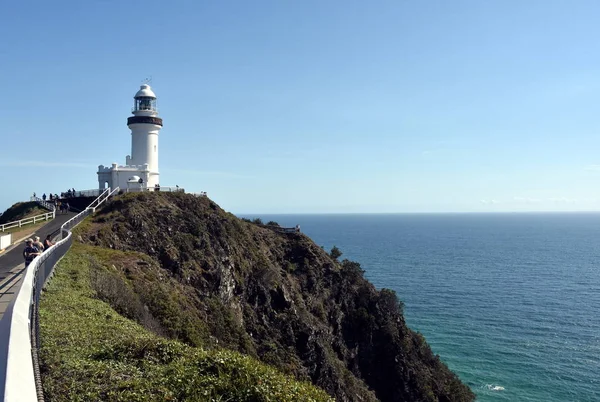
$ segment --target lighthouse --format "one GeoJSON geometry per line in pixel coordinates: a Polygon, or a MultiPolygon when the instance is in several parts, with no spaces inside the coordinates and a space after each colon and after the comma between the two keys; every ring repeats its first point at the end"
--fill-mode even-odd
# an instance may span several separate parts
{"type": "Polygon", "coordinates": [[[157,98],[149,84],[143,84],[134,96],[134,103],[131,116],[127,119],[127,126],[131,131],[131,155],[126,156],[126,165],[119,165],[115,163],[106,167],[101,164],[98,168],[99,189],[103,189],[109,187],[114,188],[118,186],[123,190],[142,190],[146,188],[153,188],[159,184],[158,151],[158,142],[159,132],[163,125],[162,119],[158,117],[157,98]]]}

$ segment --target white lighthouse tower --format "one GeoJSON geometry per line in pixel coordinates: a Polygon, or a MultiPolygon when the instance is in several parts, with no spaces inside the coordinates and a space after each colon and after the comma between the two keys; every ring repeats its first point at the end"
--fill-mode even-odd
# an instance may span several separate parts
{"type": "Polygon", "coordinates": [[[138,190],[146,188],[153,188],[159,184],[158,153],[158,136],[163,124],[162,120],[158,115],[156,104],[156,96],[149,84],[143,84],[134,97],[134,106],[132,110],[133,116],[128,118],[127,124],[131,132],[131,155],[126,157],[126,166],[119,166],[116,162],[107,168],[100,164],[98,171],[99,187],[101,189],[108,187],[114,188],[118,186],[123,190],[138,190]]]}

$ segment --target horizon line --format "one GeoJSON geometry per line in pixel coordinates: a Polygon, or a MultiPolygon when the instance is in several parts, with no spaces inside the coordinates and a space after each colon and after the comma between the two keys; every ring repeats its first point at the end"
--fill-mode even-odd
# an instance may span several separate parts
{"type": "Polygon", "coordinates": [[[532,214],[576,214],[591,213],[600,214],[600,210],[543,210],[541,211],[441,211],[434,211],[396,212],[270,212],[260,213],[239,212],[226,211],[236,215],[427,215],[458,214],[532,214]]]}

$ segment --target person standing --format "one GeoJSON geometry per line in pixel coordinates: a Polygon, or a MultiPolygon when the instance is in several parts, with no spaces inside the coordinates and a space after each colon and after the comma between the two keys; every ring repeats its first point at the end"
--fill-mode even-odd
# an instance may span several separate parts
{"type": "Polygon", "coordinates": [[[46,251],[52,246],[55,244],[51,239],[51,235],[47,235],[43,245],[44,246],[44,250],[46,251]]]}
{"type": "Polygon", "coordinates": [[[36,257],[40,255],[40,251],[35,247],[33,245],[33,238],[32,240],[31,238],[26,240],[26,246],[23,252],[23,256],[25,261],[25,267],[27,267],[33,260],[36,257]]]}
{"type": "Polygon", "coordinates": [[[33,246],[37,248],[40,253],[42,253],[44,250],[44,245],[41,243],[40,238],[39,236],[35,236],[34,239],[33,246]]]}

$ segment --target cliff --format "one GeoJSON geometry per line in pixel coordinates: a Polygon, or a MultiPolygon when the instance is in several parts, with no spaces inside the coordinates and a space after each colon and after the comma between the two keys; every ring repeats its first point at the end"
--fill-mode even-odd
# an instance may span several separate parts
{"type": "Polygon", "coordinates": [[[281,233],[272,228],[244,221],[224,211],[208,198],[178,193],[139,193],[120,196],[110,202],[77,229],[76,237],[89,254],[104,255],[109,269],[92,270],[90,276],[91,295],[111,305],[114,310],[158,335],[208,350],[230,350],[243,353],[298,379],[310,381],[340,401],[472,401],[475,395],[432,352],[422,336],[410,330],[405,324],[401,305],[394,292],[386,289],[379,291],[363,277],[363,271],[358,263],[345,260],[339,263],[302,233],[281,233]]]}

